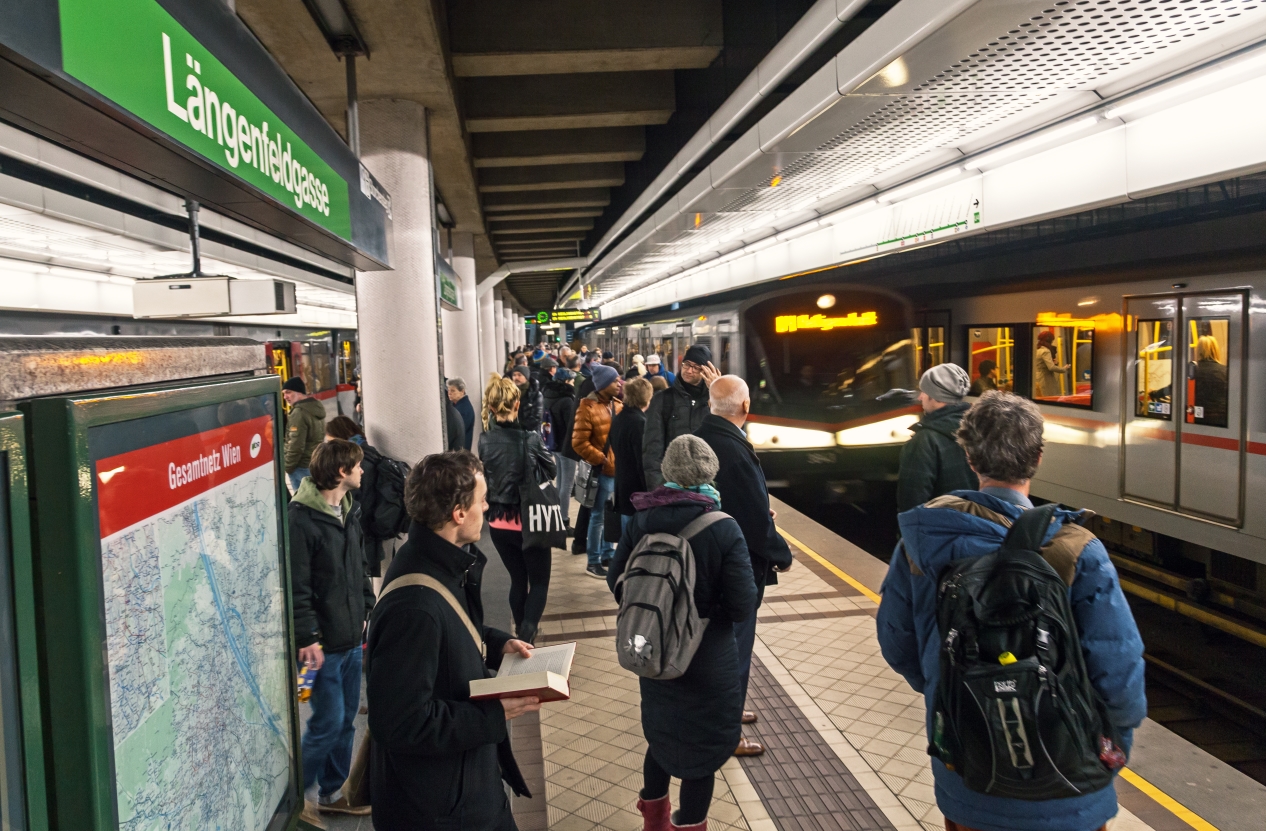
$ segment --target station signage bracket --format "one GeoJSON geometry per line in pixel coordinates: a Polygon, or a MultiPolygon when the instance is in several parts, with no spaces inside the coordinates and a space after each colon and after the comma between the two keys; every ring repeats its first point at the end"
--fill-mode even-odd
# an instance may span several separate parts
{"type": "Polygon", "coordinates": [[[524,318],[526,324],[542,325],[566,323],[586,323],[600,320],[600,310],[596,308],[590,309],[565,309],[543,310],[537,312],[524,318]]]}

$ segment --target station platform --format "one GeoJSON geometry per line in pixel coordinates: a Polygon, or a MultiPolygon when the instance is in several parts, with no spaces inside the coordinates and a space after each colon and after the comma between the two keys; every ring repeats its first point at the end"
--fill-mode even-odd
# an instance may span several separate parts
{"type": "MultiPolygon", "coordinates": [[[[875,616],[886,565],[784,503],[772,499],[779,527],[791,546],[797,563],[767,593],[760,611],[748,705],[761,719],[744,733],[766,745],[764,756],[730,760],[719,773],[708,825],[714,831],[939,831],[945,823],[936,806],[926,748],[923,700],[883,661],[876,638],[875,616]]],[[[521,831],[638,831],[642,821],[635,807],[646,745],[641,733],[638,679],[618,666],[613,646],[616,607],[605,584],[584,574],[585,558],[555,550],[549,600],[538,644],[577,641],[571,700],[547,705],[541,712],[512,722],[515,753],[535,798],[511,800],[521,831]]],[[[1120,810],[1111,831],[1247,831],[1260,828],[1266,809],[1266,788],[1149,720],[1138,731],[1131,766],[1116,782],[1120,810]]],[[[370,819],[329,819],[329,828],[341,831],[370,831],[370,819]]],[[[503,602],[495,579],[485,586],[485,607],[497,609],[503,602]]],[[[490,572],[499,566],[489,545],[490,572]]]]}

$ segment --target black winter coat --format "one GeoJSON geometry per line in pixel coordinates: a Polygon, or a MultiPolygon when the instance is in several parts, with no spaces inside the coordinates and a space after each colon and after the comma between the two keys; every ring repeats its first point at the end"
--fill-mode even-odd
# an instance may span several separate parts
{"type": "Polygon", "coordinates": [[[898,511],[903,512],[924,504],[934,498],[958,490],[977,490],[979,486],[978,478],[968,464],[965,454],[955,437],[963,416],[970,407],[966,402],[948,405],[931,413],[924,413],[920,422],[912,427],[914,435],[901,449],[897,499],[898,511]]]}
{"type": "Polygon", "coordinates": [[[446,414],[447,450],[452,451],[467,449],[467,445],[464,422],[460,413],[451,402],[446,402],[445,410],[446,414]]]}
{"type": "Polygon", "coordinates": [[[610,435],[611,446],[615,460],[614,498],[617,509],[621,515],[630,516],[636,512],[630,499],[632,494],[648,490],[643,470],[643,437],[646,421],[644,412],[636,408],[626,406],[613,420],[610,435]]]}
{"type": "Polygon", "coordinates": [[[664,455],[670,442],[679,436],[696,432],[709,414],[708,386],[702,382],[697,385],[687,385],[679,375],[670,387],[655,394],[645,415],[647,421],[643,442],[643,467],[648,487],[655,488],[665,483],[659,469],[664,455]]]}
{"type": "Polygon", "coordinates": [[[544,409],[544,400],[541,390],[541,385],[533,378],[525,388],[520,387],[520,394],[519,424],[526,430],[538,433],[542,422],[544,409]]]}
{"type": "Polygon", "coordinates": [[[556,463],[551,453],[545,449],[538,433],[525,430],[519,423],[492,421],[488,430],[480,434],[479,455],[484,467],[489,505],[488,520],[501,518],[516,519],[520,514],[520,497],[517,487],[529,480],[525,473],[525,459],[536,464],[534,483],[539,483],[555,478],[556,463]]]}
{"type": "Polygon", "coordinates": [[[552,380],[544,385],[542,392],[545,408],[550,415],[555,448],[567,458],[579,459],[571,445],[571,438],[577,404],[574,387],[566,382],[552,380]]]}
{"type": "Polygon", "coordinates": [[[778,579],[773,567],[788,568],[794,559],[786,542],[777,531],[773,519],[769,516],[770,506],[765,477],[757,455],[742,431],[721,417],[709,414],[695,434],[709,445],[718,458],[719,468],[715,485],[721,496],[722,510],[735,518],[742,529],[749,553],[758,595],[762,600],[765,586],[777,584],[778,579]]]}
{"type": "Polygon", "coordinates": [[[464,448],[469,451],[472,447],[474,434],[474,428],[476,416],[469,395],[465,395],[455,403],[453,405],[458,412],[462,419],[464,428],[464,448]]]}
{"type": "Polygon", "coordinates": [[[404,574],[421,572],[439,579],[461,603],[486,644],[486,662],[457,613],[434,591],[421,587],[401,587],[386,595],[371,619],[366,659],[369,726],[374,740],[371,759],[371,795],[374,828],[378,831],[502,831],[515,827],[501,782],[503,777],[517,793],[528,794],[509,747],[504,711],[499,701],[469,701],[469,684],[499,667],[509,634],[484,625],[480,583],[486,558],[477,551],[452,545],[424,526],[414,523],[384,578],[384,586],[404,574]]]}
{"type": "MultiPolygon", "coordinates": [[[[713,775],[732,754],[740,739],[743,699],[733,625],[755,613],[757,598],[750,560],[740,527],[731,519],[710,526],[690,541],[696,564],[695,600],[701,618],[710,621],[699,648],[683,676],[670,680],[640,679],[642,725],[651,755],[670,775],[681,778],[696,778],[713,775]]],[[[640,508],[623,532],[607,576],[612,591],[638,541],[647,533],[661,532],[676,533],[715,504],[707,496],[662,488],[633,500],[640,508]]]]}
{"type": "MultiPolygon", "coordinates": [[[[303,503],[302,489],[288,505],[291,583],[296,646],[303,648],[319,642],[326,653],[338,653],[359,647],[362,642],[363,626],[374,606],[375,597],[368,571],[360,505],[350,498],[343,503],[349,507],[342,520],[303,503]]],[[[304,484],[315,490],[308,479],[304,484]]]]}

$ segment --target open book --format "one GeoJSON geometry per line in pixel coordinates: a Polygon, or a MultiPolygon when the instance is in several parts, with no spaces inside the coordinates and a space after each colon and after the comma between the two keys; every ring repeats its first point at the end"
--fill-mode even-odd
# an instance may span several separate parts
{"type": "Polygon", "coordinates": [[[576,646],[575,642],[544,647],[532,648],[532,657],[524,659],[520,654],[505,655],[497,677],[470,681],[470,700],[479,700],[534,696],[545,702],[570,699],[569,677],[576,646]]]}

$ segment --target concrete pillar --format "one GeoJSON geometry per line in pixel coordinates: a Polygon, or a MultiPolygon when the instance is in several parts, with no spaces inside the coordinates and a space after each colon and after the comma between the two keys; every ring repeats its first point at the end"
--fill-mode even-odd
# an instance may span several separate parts
{"type": "Polygon", "coordinates": [[[500,373],[504,371],[506,356],[505,342],[506,336],[504,300],[501,291],[497,288],[494,292],[494,320],[495,342],[494,362],[495,366],[494,372],[500,373]]]}
{"type": "MultiPolygon", "coordinates": [[[[447,378],[460,377],[465,381],[468,395],[477,414],[481,409],[483,381],[480,364],[479,311],[476,296],[474,247],[472,233],[452,233],[452,265],[461,282],[461,311],[442,310],[444,343],[444,373],[447,378]]],[[[471,448],[477,447],[480,425],[477,417],[471,448]]]]}
{"type": "Polygon", "coordinates": [[[479,300],[479,323],[480,345],[481,373],[479,383],[481,390],[488,380],[489,375],[499,372],[500,363],[499,359],[500,349],[498,344],[496,327],[495,292],[490,290],[484,293],[479,300]]]}
{"type": "Polygon", "coordinates": [[[433,261],[432,209],[425,109],[420,104],[398,100],[363,100],[359,103],[362,161],[392,196],[393,228],[389,244],[393,270],[358,273],[357,281],[358,331],[363,383],[363,397],[367,437],[383,454],[413,465],[426,455],[444,450],[440,356],[436,330],[436,280],[433,261]]]}

